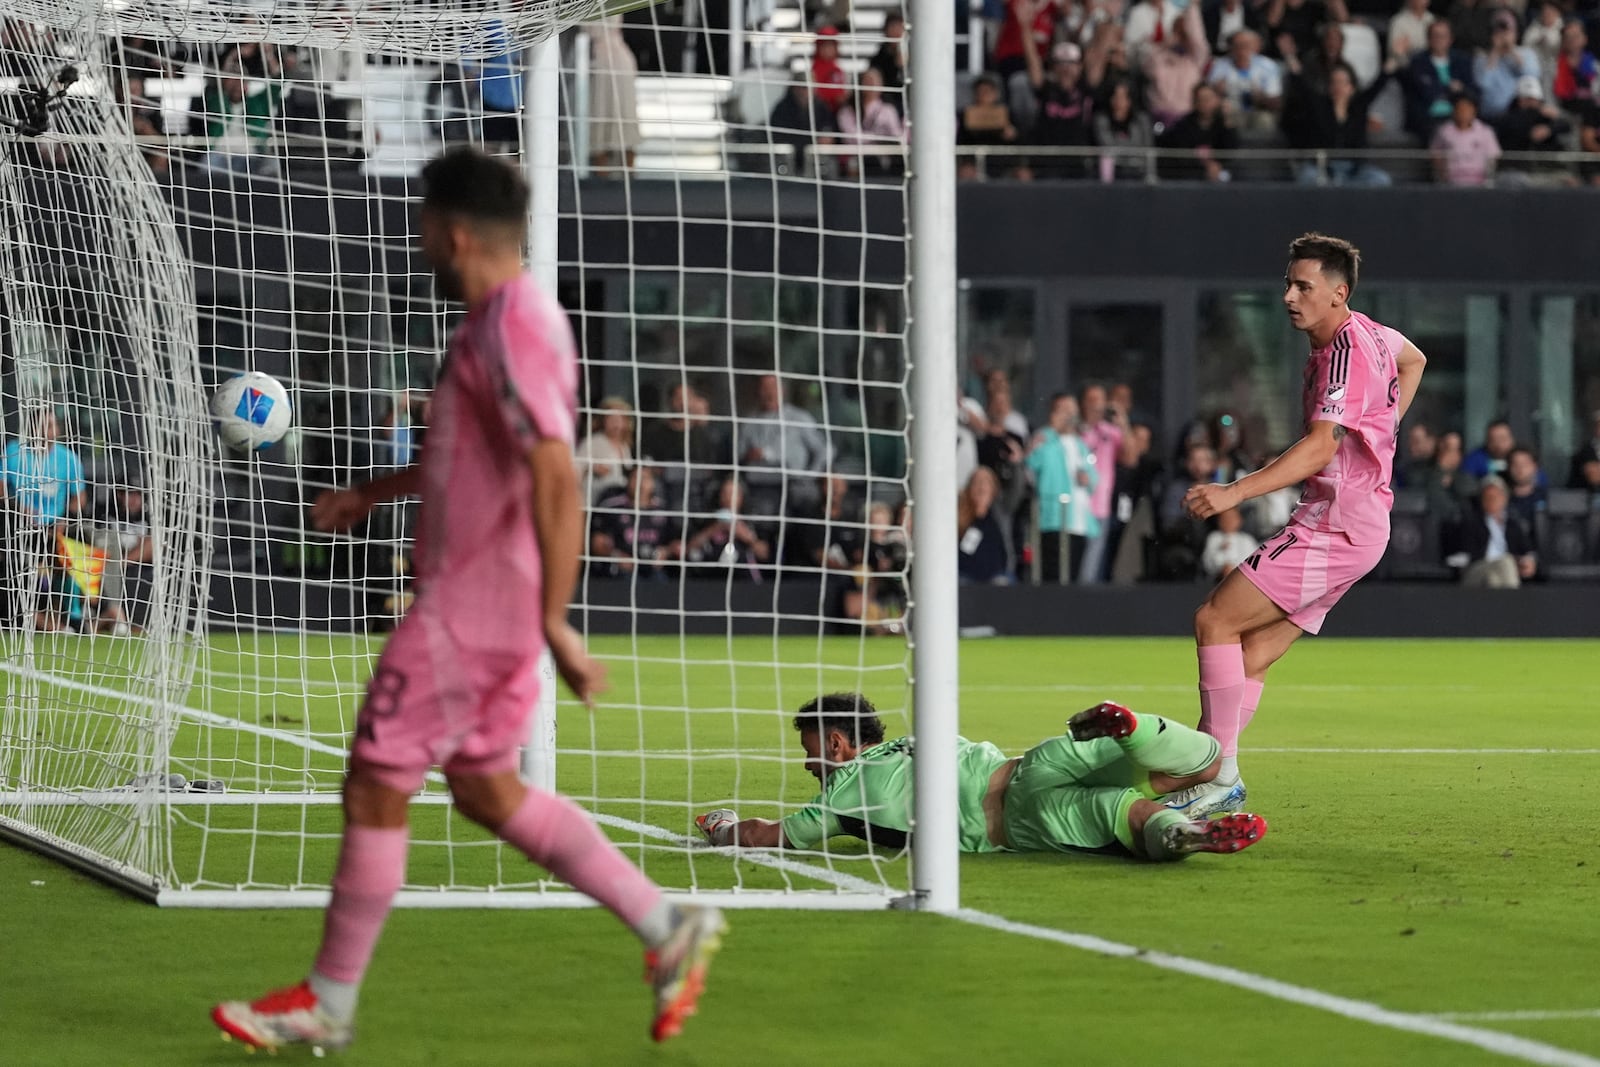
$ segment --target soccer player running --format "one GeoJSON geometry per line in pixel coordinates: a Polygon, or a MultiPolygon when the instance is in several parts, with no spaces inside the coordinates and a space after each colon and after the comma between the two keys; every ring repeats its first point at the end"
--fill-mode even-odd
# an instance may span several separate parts
{"type": "Polygon", "coordinates": [[[1237,740],[1259,706],[1267,671],[1303,633],[1317,634],[1330,608],[1382,558],[1388,542],[1392,471],[1399,426],[1416,393],[1427,361],[1401,333],[1347,307],[1358,278],[1360,252],[1345,240],[1310,232],[1291,242],[1283,301],[1293,327],[1306,334],[1312,349],[1305,366],[1302,407],[1306,426],[1304,437],[1268,466],[1228,484],[1197,485],[1187,492],[1183,504],[1194,517],[1205,520],[1255,497],[1304,482],[1304,492],[1286,527],[1271,537],[1213,590],[1195,616],[1201,710],[1199,728],[1221,742],[1222,764],[1217,778],[1169,798],[1170,805],[1196,818],[1241,808],[1247,794],[1237,766],[1237,740]]]}
{"type": "Polygon", "coordinates": [[[641,939],[655,995],[654,1038],[674,1036],[694,1007],[725,924],[716,909],[674,906],[571,801],[524,785],[515,772],[540,689],[539,656],[547,646],[561,677],[587,705],[603,686],[604,673],[565,618],[578,571],[583,521],[572,454],[578,372],[574,342],[563,310],[521,268],[529,190],[512,166],[464,147],[440,155],[422,170],[421,244],[442,297],[464,302],[468,314],[454,332],[433,400],[429,438],[419,463],[389,476],[321,496],[311,514],[319,530],[349,530],[379,502],[414,493],[422,497],[416,559],[419,594],[375,666],[360,713],[343,793],[346,822],[319,954],[306,980],[255,1001],[218,1004],[211,1017],[225,1034],[265,1049],[294,1044],[333,1049],[350,1043],[359,985],[406,869],[408,801],[432,765],[442,766],[458,810],[619,916],[641,939]]]}
{"type": "MultiPolygon", "coordinates": [[[[964,852],[1118,852],[1152,860],[1176,860],[1196,852],[1233,853],[1249,846],[1266,834],[1266,821],[1245,813],[1196,821],[1152,799],[1211,779],[1218,769],[1220,748],[1215,739],[1160,717],[1106,702],[1071,717],[1068,735],[1049,738],[1013,759],[992,744],[958,739],[958,807],[960,848],[964,852]]],[[[739,818],[732,809],[718,809],[696,818],[696,826],[717,846],[812,849],[835,836],[853,836],[880,848],[899,849],[907,843],[913,816],[912,744],[908,738],[888,739],[873,704],[860,693],[834,693],[807,702],[794,719],[810,773],[820,781],[823,791],[809,804],[778,821],[739,818]]]]}

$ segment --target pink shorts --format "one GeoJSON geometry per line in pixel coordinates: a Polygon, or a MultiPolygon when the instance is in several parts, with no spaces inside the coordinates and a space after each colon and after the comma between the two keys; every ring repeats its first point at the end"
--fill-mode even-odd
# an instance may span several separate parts
{"type": "Polygon", "coordinates": [[[422,786],[428,769],[439,764],[447,774],[488,775],[517,769],[519,749],[527,740],[540,693],[539,646],[513,652],[463,648],[440,621],[428,614],[413,612],[397,628],[376,664],[357,721],[350,762],[362,765],[387,786],[409,794],[422,786]]]}
{"type": "Polygon", "coordinates": [[[1354,545],[1344,533],[1313,530],[1293,523],[1266,540],[1238,570],[1270,600],[1285,611],[1289,620],[1309,635],[1318,633],[1328,612],[1356,582],[1375,567],[1386,551],[1387,544],[1354,545]]]}

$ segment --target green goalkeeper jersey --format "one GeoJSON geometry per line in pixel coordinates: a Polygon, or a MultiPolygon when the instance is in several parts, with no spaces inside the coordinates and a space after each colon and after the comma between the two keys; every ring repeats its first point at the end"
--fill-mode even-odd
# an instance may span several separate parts
{"type": "MultiPolygon", "coordinates": [[[[805,807],[785,817],[781,822],[784,838],[791,847],[812,849],[833,836],[846,835],[865,840],[880,848],[900,849],[906,845],[913,814],[912,744],[909,738],[899,738],[862,750],[851,763],[832,769],[822,793],[805,807]]],[[[983,803],[992,774],[1009,758],[993,744],[958,738],[959,845],[964,852],[1000,851],[989,841],[983,803]]]]}

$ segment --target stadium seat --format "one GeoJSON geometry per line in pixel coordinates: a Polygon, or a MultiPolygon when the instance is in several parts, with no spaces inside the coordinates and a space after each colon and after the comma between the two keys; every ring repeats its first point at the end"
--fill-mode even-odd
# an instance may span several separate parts
{"type": "Polygon", "coordinates": [[[1553,489],[1549,491],[1547,508],[1537,516],[1535,526],[1536,545],[1543,573],[1553,581],[1600,580],[1600,512],[1591,507],[1590,494],[1583,490],[1553,489]]]}
{"type": "Polygon", "coordinates": [[[1454,578],[1454,571],[1443,562],[1439,519],[1429,512],[1427,497],[1423,490],[1396,490],[1391,518],[1391,535],[1388,548],[1379,567],[1380,576],[1390,579],[1406,581],[1445,581],[1454,578]]]}

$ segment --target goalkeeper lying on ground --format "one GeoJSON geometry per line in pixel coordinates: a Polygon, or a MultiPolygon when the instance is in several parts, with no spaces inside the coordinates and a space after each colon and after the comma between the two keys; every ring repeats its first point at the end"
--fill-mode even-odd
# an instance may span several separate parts
{"type": "MultiPolygon", "coordinates": [[[[1119,851],[1154,860],[1176,860],[1194,852],[1235,853],[1259,840],[1267,830],[1264,818],[1240,812],[1208,821],[1194,821],[1152,799],[1211,780],[1219,769],[1220,747],[1214,738],[1153,714],[1140,714],[1108,701],[1071,717],[1067,735],[1044,740],[1017,758],[1009,758],[992,744],[959,739],[958,760],[960,843],[963,852],[1119,851]]],[[[806,769],[822,783],[822,793],[811,803],[779,821],[740,818],[725,808],[700,816],[695,822],[713,845],[812,849],[833,836],[848,835],[891,850],[905,846],[913,813],[912,745],[907,737],[885,742],[883,725],[870,701],[860,694],[840,693],[816,698],[801,708],[794,722],[806,754],[806,769]]]]}

